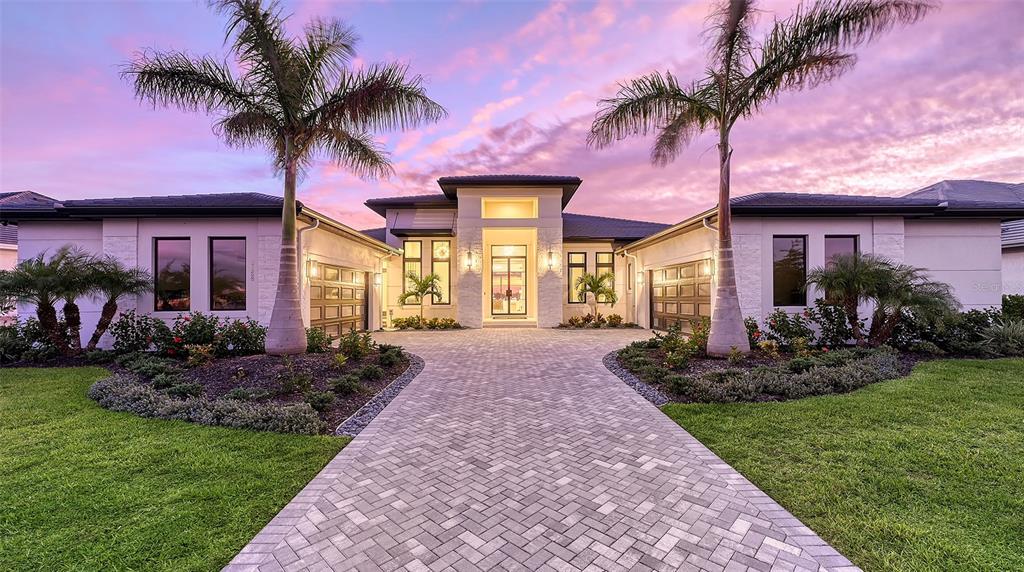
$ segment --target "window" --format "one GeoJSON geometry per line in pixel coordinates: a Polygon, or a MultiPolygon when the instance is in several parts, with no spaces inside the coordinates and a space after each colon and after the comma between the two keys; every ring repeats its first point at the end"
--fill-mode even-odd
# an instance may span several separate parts
{"type": "Polygon", "coordinates": [[[188,311],[190,307],[190,238],[155,238],[154,243],[154,273],[155,279],[154,296],[154,311],[188,311]]]}
{"type": "Polygon", "coordinates": [[[246,247],[245,238],[210,238],[210,310],[246,310],[246,247]]]}
{"type": "MultiPolygon", "coordinates": [[[[606,273],[610,273],[614,275],[614,266],[613,253],[609,252],[596,252],[595,276],[601,276],[606,273]]],[[[599,296],[597,301],[600,303],[606,303],[607,301],[605,296],[599,296]]],[[[614,276],[609,284],[614,288],[614,276]]]]}
{"type": "Polygon", "coordinates": [[[586,272],[586,253],[574,253],[570,252],[568,255],[568,275],[568,303],[573,304],[586,303],[579,299],[579,290],[576,284],[577,280],[586,272]]]}
{"type": "Polygon", "coordinates": [[[852,254],[859,252],[859,237],[855,235],[839,236],[841,235],[826,235],[824,238],[824,253],[826,265],[830,264],[836,255],[852,254]]]}
{"type": "MultiPolygon", "coordinates": [[[[405,291],[411,290],[414,286],[412,281],[408,276],[413,273],[417,278],[422,278],[422,264],[421,241],[404,241],[403,246],[403,275],[405,287],[405,291]]],[[[419,298],[411,298],[406,303],[416,304],[420,303],[419,298]]]]}
{"type": "Polygon", "coordinates": [[[806,293],[804,289],[806,274],[806,236],[773,236],[773,306],[806,306],[806,293]]]}
{"type": "Polygon", "coordinates": [[[450,296],[451,276],[450,267],[450,260],[451,256],[450,247],[450,241],[445,240],[443,241],[432,241],[432,249],[431,272],[440,276],[439,289],[442,295],[433,297],[432,304],[437,305],[447,305],[451,303],[450,296]]]}
{"type": "Polygon", "coordinates": [[[633,281],[633,263],[627,263],[626,284],[626,291],[632,291],[633,281]]]}
{"type": "Polygon", "coordinates": [[[534,219],[538,217],[538,202],[537,198],[484,198],[482,201],[482,211],[481,216],[485,219],[534,219]]]}

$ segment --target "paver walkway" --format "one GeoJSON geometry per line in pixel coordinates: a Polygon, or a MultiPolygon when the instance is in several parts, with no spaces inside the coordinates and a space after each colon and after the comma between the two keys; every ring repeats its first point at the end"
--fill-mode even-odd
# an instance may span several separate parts
{"type": "Polygon", "coordinates": [[[426,369],[235,558],[226,570],[595,570],[856,570],[845,558],[607,370],[600,361],[607,352],[650,334],[642,331],[567,331],[524,329],[487,329],[453,332],[388,333],[377,336],[380,341],[400,344],[425,359],[426,369]]]}

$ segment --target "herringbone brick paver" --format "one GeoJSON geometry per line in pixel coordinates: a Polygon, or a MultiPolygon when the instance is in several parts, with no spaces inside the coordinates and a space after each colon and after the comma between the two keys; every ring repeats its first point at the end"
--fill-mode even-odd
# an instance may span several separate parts
{"type": "Polygon", "coordinates": [[[596,570],[857,570],[853,565],[804,525],[603,367],[600,359],[609,351],[650,334],[639,330],[577,331],[516,329],[378,334],[379,341],[403,345],[426,360],[425,370],[237,555],[226,571],[356,570],[360,571],[521,570],[587,571],[596,570]]]}

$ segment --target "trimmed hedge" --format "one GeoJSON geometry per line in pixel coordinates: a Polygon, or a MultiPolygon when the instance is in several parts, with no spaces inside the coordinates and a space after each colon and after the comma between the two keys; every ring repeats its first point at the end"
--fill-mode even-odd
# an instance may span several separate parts
{"type": "Polygon", "coordinates": [[[307,403],[283,406],[251,403],[234,399],[211,400],[200,397],[190,397],[186,399],[175,399],[149,386],[127,376],[115,375],[95,383],[88,391],[88,396],[104,408],[113,411],[126,412],[149,418],[186,421],[206,425],[298,434],[313,435],[325,433],[327,426],[307,403]]]}

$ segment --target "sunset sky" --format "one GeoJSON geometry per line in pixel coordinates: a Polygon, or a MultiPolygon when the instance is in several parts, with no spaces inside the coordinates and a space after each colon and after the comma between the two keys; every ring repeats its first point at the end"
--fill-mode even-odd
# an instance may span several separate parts
{"type": "MultiPolygon", "coordinates": [[[[393,158],[396,175],[388,181],[362,181],[327,163],[318,163],[299,184],[299,198],[359,229],[382,225],[382,219],[361,205],[367,198],[438,192],[437,176],[486,173],[538,173],[582,176],[584,183],[567,211],[674,223],[714,203],[717,186],[717,158],[710,135],[700,138],[669,168],[651,167],[648,140],[628,140],[609,150],[591,151],[584,141],[599,99],[615,94],[616,83],[653,70],[670,70],[685,80],[701,75],[706,63],[701,34],[709,7],[707,2],[348,2],[307,0],[282,3],[294,30],[314,15],[342,17],[362,36],[356,65],[398,59],[426,78],[428,93],[450,111],[446,121],[413,132],[380,134],[393,158]]],[[[734,194],[781,191],[890,195],[908,192],[940,180],[972,178],[1024,182],[1024,1],[947,0],[940,11],[859,51],[857,68],[834,83],[811,91],[786,94],[766,112],[742,122],[734,131],[734,194]]],[[[249,191],[281,195],[283,186],[263,152],[228,149],[211,133],[211,117],[142,106],[119,75],[120,66],[142,47],[224,55],[222,19],[200,2],[16,2],[0,0],[0,191],[33,190],[59,199],[249,191]]],[[[789,13],[795,1],[763,1],[762,24],[789,13]]]]}

